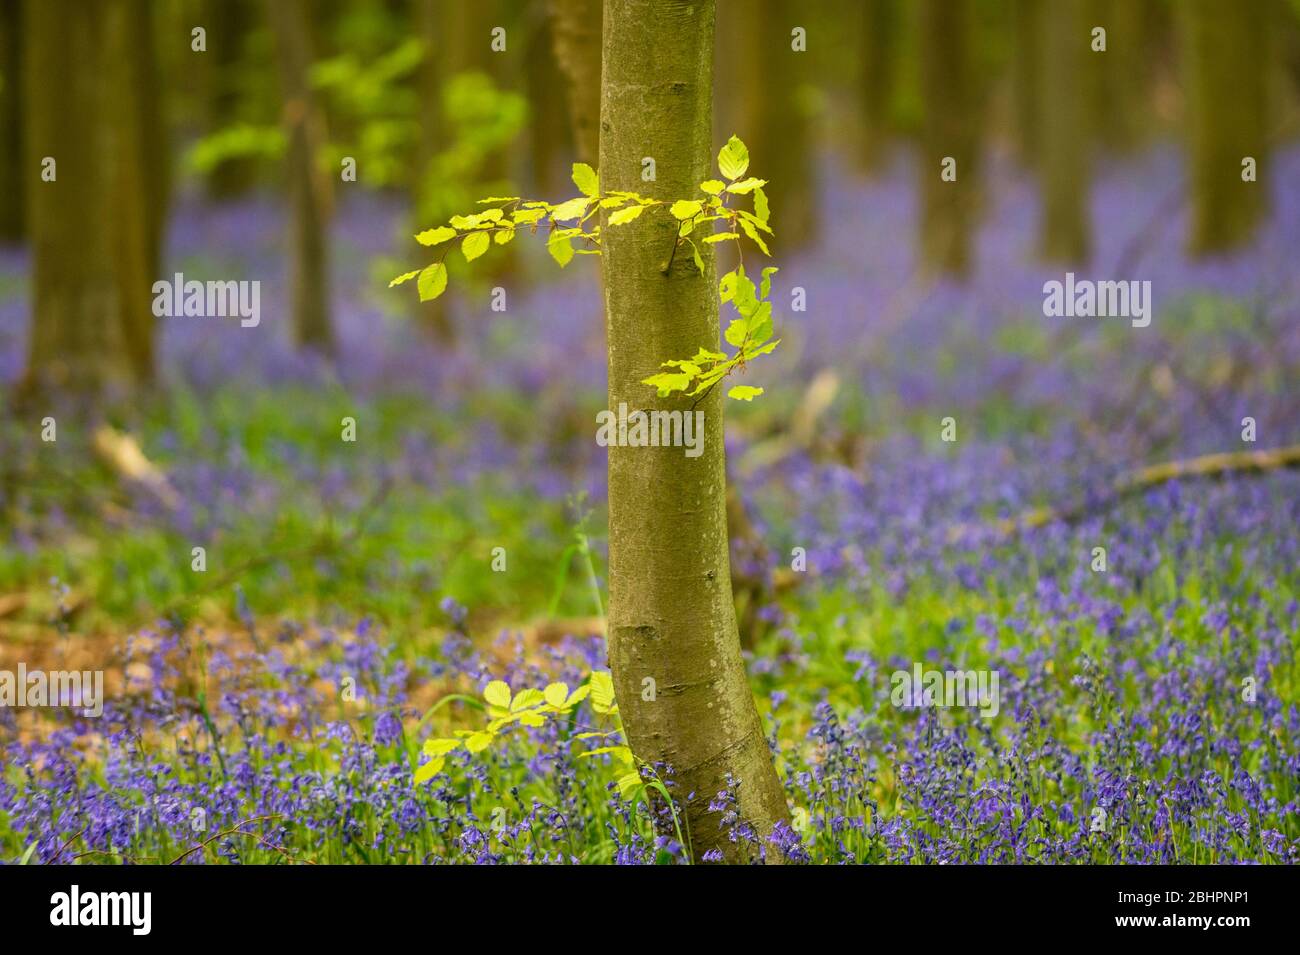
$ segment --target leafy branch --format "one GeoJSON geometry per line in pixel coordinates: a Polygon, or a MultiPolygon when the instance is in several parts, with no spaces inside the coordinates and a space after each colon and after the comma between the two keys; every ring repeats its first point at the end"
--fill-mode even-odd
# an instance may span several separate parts
{"type": "MultiPolygon", "coordinates": [[[[771,255],[763,234],[771,235],[769,202],[763,188],[768,181],[748,176],[749,154],[743,142],[733,135],[717,156],[720,178],[700,182],[699,197],[662,201],[624,190],[601,191],[598,173],[585,163],[574,164],[572,178],[581,195],[558,203],[514,197],[489,197],[476,204],[490,207],[471,214],[451,216],[447,224],[422,231],[414,236],[421,245],[442,249],[437,260],[424,267],[401,274],[388,283],[390,288],[415,279],[421,302],[438,298],[449,284],[446,257],[457,245],[468,263],[487,253],[493,245],[506,246],[521,229],[535,234],[545,226],[547,251],[563,269],[579,254],[600,254],[602,236],[601,213],[607,211],[606,226],[621,226],[633,222],[651,208],[662,207],[680,224],[662,272],[669,273],[679,250],[689,245],[696,270],[705,271],[700,245],[735,241],[739,252],[743,234],[766,256],[771,255]],[[752,196],[752,211],[731,205],[735,197],[752,196]]],[[[697,399],[733,372],[744,371],[749,361],[771,352],[781,340],[775,339],[770,292],[775,267],[763,267],[758,285],[745,273],[742,252],[738,266],[719,280],[719,301],[732,304],[737,314],[725,330],[724,341],[736,350],[731,355],[702,345],[693,357],[665,360],[660,371],[642,380],[655,388],[661,398],[677,391],[697,399]]],[[[748,401],[763,393],[762,387],[739,385],[728,390],[729,397],[748,401]]]]}

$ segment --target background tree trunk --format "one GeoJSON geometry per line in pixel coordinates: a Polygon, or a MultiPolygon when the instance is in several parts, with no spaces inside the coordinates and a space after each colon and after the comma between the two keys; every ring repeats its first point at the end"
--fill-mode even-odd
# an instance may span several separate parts
{"type": "Polygon", "coordinates": [[[556,62],[566,79],[568,110],[573,137],[576,160],[595,166],[598,162],[601,73],[601,49],[602,7],[601,0],[548,0],[556,62]]]}
{"type": "MultiPolygon", "coordinates": [[[[713,848],[737,862],[748,849],[731,843],[708,804],[725,788],[737,791],[741,816],[762,837],[789,814],[745,674],[730,587],[721,388],[698,404],[706,418],[703,455],[688,459],[681,448],[609,448],[610,606],[609,656],[621,712],[633,752],[644,761],[672,767],[675,798],[683,808],[696,858],[713,848]],[[642,698],[647,678],[656,682],[654,701],[642,698]]],[[[711,171],[712,64],[715,8],[712,0],[676,4],[658,0],[608,0],[604,17],[600,160],[603,190],[636,190],[663,199],[695,195],[711,171]],[[655,159],[658,181],[649,185],[641,180],[642,158],[655,159]]],[[[705,272],[699,273],[688,255],[677,255],[669,275],[662,272],[675,239],[676,223],[664,210],[654,210],[630,225],[605,230],[603,259],[607,320],[610,408],[690,410],[687,398],[658,399],[641,381],[665,359],[719,344],[718,298],[712,252],[704,245],[705,272]]]]}
{"type": "Polygon", "coordinates": [[[24,392],[55,388],[81,394],[101,394],[145,382],[153,375],[153,325],[151,284],[156,278],[162,219],[159,208],[163,162],[158,135],[157,101],[143,87],[156,88],[148,36],[142,36],[136,0],[111,0],[91,4],[68,0],[43,0],[25,5],[25,135],[28,218],[33,256],[33,320],[24,392]],[[47,155],[57,162],[54,182],[39,179],[47,155]]]}
{"type": "Polygon", "coordinates": [[[919,166],[921,211],[920,248],[922,261],[928,268],[962,277],[969,271],[971,236],[977,201],[979,159],[977,151],[974,81],[970,67],[970,13],[968,0],[920,0],[918,37],[921,95],[924,113],[919,166]],[[956,159],[957,181],[943,181],[940,176],[943,157],[956,159]]]}
{"type": "MultiPolygon", "coordinates": [[[[252,18],[249,0],[208,0],[207,56],[212,57],[213,65],[209,72],[208,117],[208,132],[212,133],[237,124],[241,119],[242,83],[244,79],[240,66],[245,38],[250,31],[252,18]]],[[[229,158],[211,170],[205,184],[209,196],[215,199],[227,199],[251,190],[256,178],[256,165],[250,158],[229,158]]]]}
{"type": "Polygon", "coordinates": [[[1271,5],[1264,0],[1186,0],[1180,5],[1187,94],[1192,202],[1190,246],[1195,254],[1228,250],[1246,244],[1265,211],[1267,190],[1268,40],[1271,5]],[[1242,181],[1242,158],[1249,156],[1256,159],[1258,182],[1242,181]]]}
{"type": "Polygon", "coordinates": [[[30,169],[23,163],[22,134],[22,2],[7,2],[0,5],[0,127],[5,133],[0,149],[0,182],[5,186],[0,191],[0,241],[17,241],[23,236],[23,205],[30,169]]]}
{"type": "Polygon", "coordinates": [[[1081,0],[1050,0],[1041,13],[1042,89],[1039,100],[1040,114],[1041,155],[1039,164],[1042,198],[1039,245],[1042,258],[1052,262],[1081,263],[1087,260],[1090,248],[1088,155],[1092,140],[1087,131],[1083,81],[1085,56],[1106,57],[1109,53],[1092,53],[1090,46],[1090,28],[1082,15],[1081,0]]]}
{"type": "Polygon", "coordinates": [[[862,157],[865,167],[871,171],[880,169],[885,159],[892,126],[890,121],[894,88],[894,52],[896,48],[898,12],[897,0],[865,0],[862,12],[863,20],[861,62],[861,85],[863,133],[862,157]]]}
{"type": "Polygon", "coordinates": [[[1022,164],[1029,167],[1035,167],[1040,157],[1042,110],[1041,104],[1043,75],[1042,28],[1044,0],[1012,0],[1012,16],[1014,35],[1014,54],[1011,59],[1011,72],[1014,118],[1013,135],[1017,154],[1022,164]]]}
{"type": "Polygon", "coordinates": [[[324,117],[307,78],[312,61],[311,25],[305,0],[269,0],[270,19],[276,42],[283,103],[283,122],[288,140],[286,176],[291,209],[290,246],[292,258],[291,300],[293,333],[296,344],[332,354],[335,342],[329,312],[329,248],[328,225],[332,198],[331,181],[316,162],[325,139],[324,117]]]}

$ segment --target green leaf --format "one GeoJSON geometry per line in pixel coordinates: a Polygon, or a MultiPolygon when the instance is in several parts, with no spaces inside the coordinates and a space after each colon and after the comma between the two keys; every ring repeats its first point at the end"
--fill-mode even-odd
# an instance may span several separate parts
{"type": "Polygon", "coordinates": [[[548,239],[547,248],[553,259],[563,268],[575,257],[570,237],[562,231],[555,231],[548,239]]]}
{"type": "Polygon", "coordinates": [[[497,245],[504,245],[513,240],[515,233],[515,229],[503,229],[494,233],[493,240],[497,245]]]}
{"type": "Polygon", "coordinates": [[[725,233],[718,233],[705,237],[703,241],[709,244],[713,244],[728,240],[734,240],[739,238],[738,234],[734,232],[727,232],[725,233]]]}
{"type": "Polygon", "coordinates": [[[733,183],[727,187],[727,191],[734,194],[747,194],[754,190],[767,184],[767,181],[755,178],[746,178],[748,179],[733,183]]]}
{"type": "Polygon", "coordinates": [[[429,265],[419,273],[418,284],[419,297],[421,301],[429,301],[435,299],[443,293],[447,287],[448,277],[446,265],[440,262],[429,265]]]}
{"type": "Polygon", "coordinates": [[[641,205],[637,205],[618,210],[610,214],[608,221],[610,225],[618,225],[625,224],[634,220],[642,214],[646,207],[641,205]]]}
{"type": "Polygon", "coordinates": [[[554,206],[551,211],[552,218],[558,221],[571,221],[581,217],[586,211],[591,202],[590,198],[584,196],[572,199],[554,206]]]}
{"type": "Polygon", "coordinates": [[[616,781],[621,795],[625,800],[630,798],[631,794],[644,785],[638,771],[633,771],[622,776],[616,781]]]}
{"type": "Polygon", "coordinates": [[[719,180],[711,179],[703,182],[700,185],[701,190],[710,195],[716,196],[722,192],[726,185],[719,180]]]}
{"type": "Polygon", "coordinates": [[[388,287],[391,288],[404,283],[419,275],[422,270],[417,269],[398,276],[391,280],[388,287]]]}
{"type": "Polygon", "coordinates": [[[746,145],[734,134],[719,152],[718,159],[719,170],[726,179],[735,181],[740,178],[747,171],[749,163],[749,155],[746,145]]]}
{"type": "Polygon", "coordinates": [[[489,235],[485,232],[474,232],[465,237],[461,249],[467,261],[472,261],[486,252],[490,244],[489,235]]]}
{"type": "Polygon", "coordinates": [[[760,297],[764,299],[768,298],[770,294],[771,280],[771,275],[779,271],[779,267],[770,266],[763,269],[760,284],[760,297]]]}
{"type": "Polygon", "coordinates": [[[669,209],[670,213],[679,220],[688,220],[699,214],[702,210],[702,202],[698,200],[683,200],[676,200],[669,209]]]}
{"type": "Polygon", "coordinates": [[[432,757],[437,757],[444,756],[458,748],[461,745],[462,741],[458,739],[446,738],[434,738],[426,741],[423,747],[423,752],[432,757]]]}
{"type": "Polygon", "coordinates": [[[510,703],[511,712],[517,713],[521,710],[541,704],[545,699],[542,691],[534,688],[526,688],[514,696],[510,703]]]}
{"type": "Polygon", "coordinates": [[[724,335],[726,342],[734,347],[740,347],[744,341],[748,332],[749,326],[748,320],[743,318],[739,318],[731,321],[728,326],[724,335]]]}
{"type": "Polygon", "coordinates": [[[764,224],[768,223],[770,216],[770,209],[768,200],[766,195],[762,188],[755,188],[754,193],[754,213],[757,219],[764,224]]]}
{"type": "Polygon", "coordinates": [[[741,227],[749,237],[761,250],[766,255],[770,256],[770,252],[765,242],[755,227],[750,222],[750,221],[742,216],[739,220],[741,227]]]}
{"type": "Polygon", "coordinates": [[[455,229],[447,226],[443,226],[423,231],[415,235],[415,239],[421,244],[427,246],[432,246],[448,240],[455,237],[457,233],[455,229]]]}
{"type": "Polygon", "coordinates": [[[547,685],[542,692],[546,703],[558,709],[563,708],[567,701],[569,693],[567,684],[560,682],[554,682],[547,685]]]}
{"type": "Polygon", "coordinates": [[[513,221],[517,224],[530,224],[535,223],[541,219],[546,215],[546,209],[540,206],[531,208],[518,210],[513,215],[513,221]]]}
{"type": "Polygon", "coordinates": [[[511,692],[508,684],[500,680],[493,680],[485,688],[483,694],[485,700],[491,705],[506,709],[510,708],[511,692]]]}
{"type": "Polygon", "coordinates": [[[690,385],[692,377],[689,373],[669,372],[661,372],[642,380],[642,383],[657,388],[659,397],[666,397],[673,391],[685,390],[690,385]]]}
{"type": "Polygon", "coordinates": [[[745,385],[738,385],[731,388],[727,393],[729,398],[746,401],[751,401],[756,397],[764,393],[763,387],[756,387],[745,385]]]}
{"type": "Polygon", "coordinates": [[[598,713],[606,714],[611,712],[615,704],[614,689],[611,674],[607,671],[593,671],[590,676],[589,681],[593,709],[598,713]]]}
{"type": "Polygon", "coordinates": [[[441,757],[437,757],[417,768],[413,778],[413,784],[420,784],[426,782],[441,772],[445,764],[445,759],[441,757]]]}
{"type": "Polygon", "coordinates": [[[597,174],[590,165],[583,163],[575,163],[572,168],[572,181],[585,196],[594,198],[599,196],[599,182],[597,174]]]}
{"type": "Polygon", "coordinates": [[[749,320],[749,340],[751,345],[757,345],[766,342],[773,334],[772,306],[770,301],[762,301],[757,310],[749,320]]]}
{"type": "Polygon", "coordinates": [[[491,743],[494,737],[492,733],[488,732],[477,732],[468,737],[465,744],[470,753],[477,753],[487,748],[491,743]]]}

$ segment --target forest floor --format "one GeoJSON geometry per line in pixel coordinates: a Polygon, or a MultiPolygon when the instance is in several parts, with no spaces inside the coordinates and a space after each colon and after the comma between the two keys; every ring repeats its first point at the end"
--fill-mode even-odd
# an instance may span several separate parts
{"type": "MultiPolygon", "coordinates": [[[[1300,278],[1289,265],[1300,242],[1300,152],[1279,156],[1274,219],[1247,255],[1195,264],[1181,254],[1182,214],[1151,224],[1179,171],[1172,153],[1159,150],[1103,175],[1093,205],[1099,233],[1095,274],[1151,279],[1157,304],[1152,324],[1044,317],[1041,284],[1062,275],[1024,261],[1033,231],[1033,184],[995,169],[976,273],[966,285],[922,282],[905,247],[912,202],[905,168],[865,185],[829,168],[819,247],[782,261],[774,299],[804,287],[810,309],[778,317],[783,349],[748,373],[768,391],[755,405],[728,409],[735,569],[751,678],[794,815],[781,850],[822,862],[1300,862],[1300,541],[1300,476],[1291,469],[1162,482],[1113,500],[1107,489],[1144,464],[1300,444],[1300,278]],[[998,674],[998,708],[897,705],[894,676],[916,669],[998,674]],[[1009,532],[1006,522],[1048,506],[1065,518],[1009,532]],[[1256,441],[1242,441],[1244,417],[1255,419],[1256,441]],[[942,440],[943,418],[955,419],[956,441],[942,440]]],[[[599,703],[605,455],[592,438],[605,391],[596,274],[578,268],[540,284],[543,264],[521,255],[506,313],[490,312],[488,289],[470,284],[453,304],[454,345],[424,329],[386,280],[411,265],[399,210],[370,198],[344,207],[335,231],[337,363],[295,354],[283,343],[281,219],[270,202],[178,209],[169,244],[169,270],[263,279],[262,325],[168,318],[162,344],[163,387],[108,423],[135,443],[157,472],[131,477],[94,434],[57,408],[0,425],[0,669],[103,670],[107,703],[100,719],[65,708],[0,711],[0,857],[7,861],[681,861],[689,835],[658,836],[618,749],[617,718],[599,703]],[[537,719],[487,733],[499,679],[537,719]],[[545,712],[533,693],[555,683],[593,687],[590,698],[545,712]],[[416,779],[428,738],[455,741],[432,777],[416,779]],[[44,414],[58,418],[57,443],[39,439],[44,414]],[[357,441],[341,440],[343,418],[356,419],[357,441]]],[[[0,385],[22,370],[27,302],[25,257],[0,252],[0,385]]]]}

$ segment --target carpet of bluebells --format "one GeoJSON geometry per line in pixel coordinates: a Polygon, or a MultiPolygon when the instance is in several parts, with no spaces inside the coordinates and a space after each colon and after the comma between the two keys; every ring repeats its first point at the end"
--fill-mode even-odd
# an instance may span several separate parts
{"type": "MultiPolygon", "coordinates": [[[[1276,157],[1272,221],[1247,253],[1195,263],[1182,254],[1186,210],[1168,211],[1184,173],[1172,148],[1103,168],[1093,199],[1094,276],[1151,280],[1156,312],[1147,329],[1120,319],[1044,318],[1041,284],[1062,274],[1032,262],[1037,210],[1033,182],[994,160],[971,281],[930,281],[917,270],[909,243],[915,196],[906,162],[869,183],[827,163],[818,244],[781,259],[773,300],[805,288],[808,311],[780,314],[781,349],[747,373],[768,390],[758,403],[728,408],[731,478],[755,531],[735,544],[735,567],[760,585],[745,652],[793,820],[762,841],[736,817],[731,790],[713,799],[735,839],[818,863],[1292,863],[1300,861],[1300,474],[1288,471],[1158,485],[1112,502],[1105,491],[1120,475],[1155,461],[1300,443],[1300,151],[1276,157]],[[890,673],[927,668],[998,671],[1000,711],[894,706],[890,673]],[[834,401],[802,445],[770,455],[817,377],[837,382],[834,401]],[[1044,505],[1070,509],[1073,518],[1008,536],[998,522],[1044,505]],[[809,570],[789,587],[790,553],[804,547],[809,570]],[[957,441],[940,441],[940,419],[956,419],[957,441]],[[1242,443],[1242,418],[1256,420],[1258,443],[1242,443]]],[[[40,442],[37,420],[0,419],[0,595],[24,594],[21,609],[0,614],[0,665],[105,669],[110,694],[102,718],[0,708],[0,858],[7,862],[505,862],[666,863],[687,857],[662,807],[621,798],[613,765],[580,732],[610,728],[587,705],[471,756],[462,749],[431,782],[412,784],[423,741],[482,721],[471,701],[495,678],[517,688],[580,683],[605,664],[594,599],[566,552],[579,525],[591,532],[599,586],[605,452],[592,439],[605,388],[602,324],[591,262],[557,276],[539,249],[480,286],[467,276],[452,306],[455,342],[432,335],[386,280],[417,257],[399,201],[364,196],[343,207],[333,229],[338,362],[293,353],[283,323],[282,213],[270,198],[215,208],[182,196],[172,221],[168,267],[189,277],[261,278],[263,321],[256,330],[215,319],[164,320],[161,389],[118,418],[178,492],[174,508],[98,466],[72,419],[62,419],[57,450],[40,442]],[[488,310],[490,284],[511,290],[506,313],[488,310]],[[492,547],[508,548],[509,573],[487,572],[492,547]],[[207,547],[209,572],[190,572],[193,545],[207,547]],[[357,418],[357,443],[338,441],[342,416],[357,418]]],[[[19,249],[0,250],[0,386],[18,378],[25,357],[26,261],[19,249]]]]}

